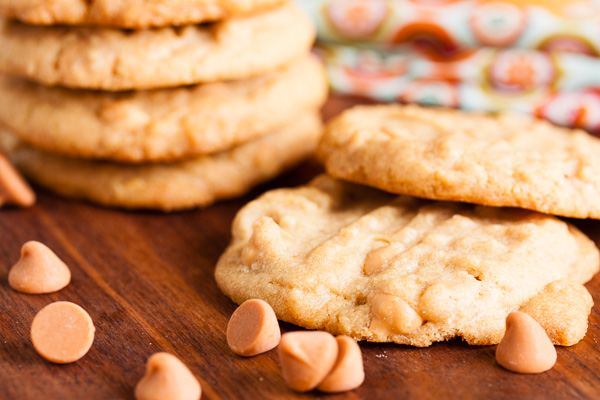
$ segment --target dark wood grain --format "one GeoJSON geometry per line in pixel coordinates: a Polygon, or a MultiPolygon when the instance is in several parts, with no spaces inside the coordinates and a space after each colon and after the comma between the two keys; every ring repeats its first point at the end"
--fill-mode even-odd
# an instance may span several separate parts
{"type": "MultiPolygon", "coordinates": [[[[366,381],[359,389],[342,395],[294,394],[286,388],[280,376],[275,351],[252,358],[238,358],[228,350],[225,338],[226,324],[236,305],[218,291],[213,278],[214,265],[230,239],[230,223],[241,206],[268,188],[300,185],[322,170],[315,162],[309,161],[271,183],[240,199],[221,203],[203,210],[168,214],[149,212],[127,212],[96,207],[87,203],[64,200],[38,188],[39,202],[31,209],[0,209],[0,399],[133,399],[133,386],[142,375],[147,357],[156,351],[168,351],[180,357],[201,381],[204,399],[237,399],[320,398],[335,399],[577,399],[600,399],[600,305],[594,306],[587,335],[583,341],[571,348],[558,348],[558,363],[551,371],[538,375],[518,375],[503,370],[494,361],[494,347],[471,347],[457,340],[421,349],[404,346],[365,343],[361,345],[365,360],[366,381]],[[83,359],[70,365],[53,365],[35,354],[29,338],[29,328],[35,313],[45,305],[56,300],[73,301],[86,309],[94,320],[97,330],[93,347],[83,359]],[[73,282],[63,291],[47,295],[24,295],[11,290],[6,283],[8,268],[18,259],[21,243],[34,239],[46,243],[71,267],[73,282]]],[[[323,111],[327,118],[359,100],[354,99],[331,99],[323,111]]],[[[600,221],[573,221],[598,243],[600,236],[600,221]]],[[[598,276],[586,286],[597,300],[600,295],[600,280],[598,276]]],[[[284,331],[298,329],[288,324],[281,324],[284,331]]]]}

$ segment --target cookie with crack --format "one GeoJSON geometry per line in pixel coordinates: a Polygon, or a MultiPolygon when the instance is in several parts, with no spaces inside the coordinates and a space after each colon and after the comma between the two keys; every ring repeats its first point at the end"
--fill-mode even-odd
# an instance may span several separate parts
{"type": "Polygon", "coordinates": [[[512,311],[522,309],[538,319],[556,344],[571,345],[581,340],[587,330],[587,319],[593,304],[591,297],[582,284],[590,279],[599,269],[599,253],[594,243],[576,228],[552,216],[521,209],[478,206],[464,203],[438,202],[391,194],[322,175],[302,188],[272,190],[242,208],[233,221],[231,243],[217,264],[215,275],[219,288],[237,303],[253,298],[263,299],[273,307],[279,319],[311,329],[323,329],[335,334],[345,334],[360,340],[428,346],[434,342],[459,337],[474,345],[498,344],[504,333],[506,316],[512,311]],[[564,307],[552,308],[558,302],[564,302],[564,307]]]}
{"type": "Polygon", "coordinates": [[[324,160],[328,173],[339,178],[376,187],[390,192],[440,200],[460,201],[493,206],[506,206],[524,208],[546,213],[575,218],[600,218],[600,140],[582,131],[556,127],[547,122],[515,115],[489,115],[449,110],[422,108],[415,106],[389,105],[385,106],[357,107],[343,113],[328,125],[319,149],[320,157],[324,160]]]}
{"type": "Polygon", "coordinates": [[[302,57],[310,48],[315,36],[314,28],[306,16],[291,4],[265,12],[209,24],[131,31],[103,28],[52,26],[31,26],[12,21],[0,22],[0,72],[27,78],[46,85],[58,85],[75,88],[99,89],[112,91],[149,89],[245,78],[258,75],[302,57]]]}
{"type": "Polygon", "coordinates": [[[42,86],[20,78],[0,77],[0,122],[24,141],[38,148],[75,157],[106,159],[128,162],[171,160],[220,151],[262,135],[288,123],[299,114],[320,107],[327,96],[327,84],[321,64],[314,57],[306,57],[275,71],[251,79],[178,88],[128,92],[109,92],[87,91],[42,86]]]}
{"type": "Polygon", "coordinates": [[[283,170],[312,154],[316,147],[322,131],[321,120],[315,110],[298,117],[290,124],[271,133],[223,152],[172,163],[126,164],[84,160],[48,153],[23,144],[17,138],[6,132],[0,132],[0,146],[16,167],[32,180],[60,194],[70,197],[86,199],[103,205],[130,208],[173,210],[207,206],[217,200],[238,196],[248,191],[254,186],[275,176],[283,170]]]}
{"type": "Polygon", "coordinates": [[[111,26],[135,29],[155,27],[189,25],[229,18],[238,15],[259,11],[285,3],[287,0],[229,0],[225,1],[203,0],[130,0],[126,1],[100,0],[83,1],[79,0],[0,0],[0,16],[12,19],[17,19],[29,24],[40,25],[53,25],[58,24],[111,26]]]}

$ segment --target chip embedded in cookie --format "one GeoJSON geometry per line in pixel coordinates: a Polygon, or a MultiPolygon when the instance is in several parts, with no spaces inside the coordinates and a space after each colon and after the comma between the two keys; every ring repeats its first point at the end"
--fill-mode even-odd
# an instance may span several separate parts
{"type": "Polygon", "coordinates": [[[59,24],[88,25],[110,26],[136,29],[153,27],[187,25],[217,20],[242,14],[258,11],[284,3],[287,0],[229,0],[225,1],[203,0],[178,0],[126,1],[102,0],[87,1],[75,0],[0,0],[0,15],[7,18],[17,19],[30,24],[50,25],[59,24]]]}
{"type": "Polygon", "coordinates": [[[87,91],[43,86],[20,78],[0,77],[0,122],[26,142],[40,149],[80,158],[95,158],[126,162],[165,161],[221,151],[265,134],[286,124],[303,111],[314,110],[322,105],[327,95],[327,85],[322,66],[316,58],[307,56],[281,68],[255,78],[193,86],[146,91],[118,92],[87,91]]]}
{"type": "Polygon", "coordinates": [[[311,329],[323,329],[335,334],[344,334],[360,340],[428,346],[433,342],[461,337],[470,344],[487,345],[498,343],[503,336],[506,316],[521,307],[539,320],[556,344],[571,345],[582,339],[592,305],[590,295],[582,285],[599,270],[599,253],[594,243],[574,227],[554,217],[522,209],[489,207],[447,202],[435,202],[407,196],[397,196],[360,185],[345,183],[323,175],[304,187],[271,191],[245,206],[234,219],[232,242],[217,264],[215,275],[220,289],[238,304],[250,298],[261,298],[273,307],[279,319],[311,329]],[[552,306],[564,291],[574,294],[563,298],[572,304],[560,308],[566,315],[556,319],[552,306]]]}
{"type": "Polygon", "coordinates": [[[494,116],[453,110],[430,109],[413,106],[385,105],[386,106],[357,107],[345,112],[329,124],[319,150],[320,157],[325,161],[327,172],[338,178],[368,185],[391,192],[438,200],[460,201],[493,206],[518,207],[567,217],[600,219],[600,140],[582,131],[560,128],[543,121],[514,115],[502,114],[494,116]]]}
{"type": "Polygon", "coordinates": [[[289,63],[303,56],[310,49],[315,36],[314,28],[306,16],[291,4],[263,12],[208,24],[129,31],[114,29],[71,26],[32,26],[13,21],[0,21],[0,40],[2,47],[0,54],[0,72],[29,79],[47,85],[58,85],[74,88],[100,89],[112,91],[149,89],[245,78],[256,76],[289,63]]]}

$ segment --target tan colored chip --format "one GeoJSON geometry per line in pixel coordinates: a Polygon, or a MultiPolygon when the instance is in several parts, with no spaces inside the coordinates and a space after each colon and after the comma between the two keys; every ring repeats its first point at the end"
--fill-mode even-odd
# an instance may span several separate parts
{"type": "Polygon", "coordinates": [[[22,207],[29,207],[35,204],[36,196],[34,191],[2,153],[0,153],[0,208],[6,204],[15,205],[22,207]]]}
{"type": "Polygon", "coordinates": [[[9,18],[19,19],[26,23],[47,25],[62,24],[114,26],[129,28],[143,28],[176,25],[185,25],[217,20],[260,10],[284,3],[287,0],[229,0],[225,1],[205,0],[129,0],[125,1],[105,0],[93,0],[89,1],[75,0],[0,0],[0,15],[9,18]]]}
{"type": "Polygon", "coordinates": [[[33,320],[31,328],[31,338],[36,351],[44,358],[52,362],[62,364],[74,362],[78,360],[88,352],[93,343],[95,330],[92,319],[84,309],[74,303],[63,301],[59,301],[50,304],[40,310],[33,320]]]}
{"type": "Polygon", "coordinates": [[[0,122],[26,142],[46,150],[76,157],[91,158],[102,158],[121,161],[147,161],[166,160],[216,152],[267,133],[289,122],[301,112],[318,108],[324,103],[327,93],[327,85],[322,67],[314,57],[306,57],[275,71],[253,79],[172,89],[121,93],[101,92],[48,88],[20,79],[0,77],[0,122]]]}
{"type": "Polygon", "coordinates": [[[326,378],[317,386],[318,390],[329,393],[335,393],[344,392],[356,389],[363,383],[365,376],[361,351],[359,346],[355,340],[347,336],[342,336],[335,337],[338,345],[338,354],[336,362],[326,378]]]}
{"type": "Polygon", "coordinates": [[[338,353],[338,345],[335,338],[330,334],[326,332],[314,331],[296,331],[283,334],[278,347],[279,360],[282,376],[287,385],[292,389],[299,392],[304,392],[309,391],[317,387],[328,375],[332,370],[336,362],[338,353]]]}
{"type": "Polygon", "coordinates": [[[51,293],[61,290],[69,284],[71,279],[71,274],[68,267],[52,250],[42,243],[37,241],[27,241],[21,248],[21,257],[10,269],[8,277],[9,285],[15,290],[25,293],[34,294],[51,293]]]}
{"type": "Polygon", "coordinates": [[[25,77],[44,84],[80,88],[111,90],[149,89],[226,80],[248,78],[282,66],[305,55],[314,40],[314,29],[306,16],[292,5],[286,5],[266,12],[205,25],[192,25],[179,28],[170,27],[136,31],[64,26],[41,27],[6,21],[0,23],[0,40],[2,47],[0,54],[0,72],[25,77]]]}
{"type": "Polygon", "coordinates": [[[395,105],[357,107],[345,112],[329,124],[318,152],[325,162],[328,173],[339,178],[373,186],[390,192],[440,200],[460,201],[486,205],[519,207],[562,216],[581,218],[600,218],[600,140],[582,131],[560,128],[543,121],[512,115],[488,115],[448,110],[395,105]]]}
{"type": "Polygon", "coordinates": [[[179,162],[135,165],[88,161],[51,154],[20,143],[15,137],[5,132],[0,134],[0,148],[3,147],[7,155],[23,173],[38,183],[66,196],[87,199],[100,204],[129,208],[144,208],[170,210],[206,206],[217,200],[241,195],[257,184],[273,177],[288,167],[299,162],[313,153],[321,135],[321,120],[315,111],[296,117],[291,124],[264,136],[230,150],[208,156],[203,156],[179,162]]]}
{"type": "Polygon", "coordinates": [[[147,361],[145,374],[136,385],[134,392],[136,400],[198,400],[201,398],[202,390],[199,382],[186,365],[175,356],[169,353],[163,352],[159,352],[150,356],[147,361]]]}
{"type": "MultiPolygon", "coordinates": [[[[311,329],[321,329],[363,340],[427,346],[433,342],[461,337],[470,344],[485,345],[498,343],[504,334],[506,315],[536,299],[530,307],[541,321],[553,314],[542,304],[555,301],[554,295],[541,295],[552,282],[565,280],[585,292],[583,285],[599,270],[599,253],[594,243],[574,227],[554,217],[526,210],[495,208],[465,204],[428,201],[406,196],[397,196],[366,187],[339,181],[324,175],[303,187],[270,191],[240,210],[232,226],[233,241],[218,262],[215,274],[217,283],[223,292],[239,304],[249,298],[260,298],[271,304],[279,319],[311,329]]],[[[554,329],[553,339],[569,336],[568,345],[582,339],[590,310],[587,296],[572,296],[559,323],[546,324],[554,329]]]]}
{"type": "Polygon", "coordinates": [[[544,329],[532,317],[525,313],[517,311],[509,314],[506,320],[506,333],[497,347],[495,355],[498,363],[506,369],[514,372],[531,374],[544,372],[552,368],[556,362],[557,356],[556,349],[548,337],[544,329]]]}
{"type": "Polygon", "coordinates": [[[228,344],[234,353],[247,357],[257,355],[268,351],[276,347],[279,343],[281,335],[277,318],[273,310],[269,304],[259,299],[250,299],[241,304],[232,315],[228,323],[226,334],[228,344]]]}

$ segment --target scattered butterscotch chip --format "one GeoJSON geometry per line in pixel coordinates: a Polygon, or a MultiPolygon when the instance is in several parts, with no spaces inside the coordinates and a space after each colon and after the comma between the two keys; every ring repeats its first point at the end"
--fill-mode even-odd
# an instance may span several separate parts
{"type": "Polygon", "coordinates": [[[232,315],[227,326],[227,341],[230,348],[237,354],[243,356],[253,356],[270,350],[276,347],[279,343],[281,335],[277,318],[271,306],[263,300],[257,299],[252,299],[246,301],[239,306],[232,315]]]}
{"type": "Polygon", "coordinates": [[[554,366],[557,356],[555,348],[544,330],[533,318],[522,312],[517,311],[509,314],[506,320],[506,333],[496,349],[496,359],[498,364],[511,371],[522,373],[540,373],[549,370],[554,366]]]}
{"type": "Polygon", "coordinates": [[[67,265],[50,249],[45,245],[37,241],[28,241],[21,247],[21,258],[11,267],[8,277],[9,285],[14,289],[21,292],[31,294],[38,294],[55,292],[61,290],[69,284],[71,278],[71,274],[67,265]]]}
{"type": "Polygon", "coordinates": [[[31,328],[31,339],[36,350],[41,356],[49,361],[62,364],[77,361],[87,353],[93,343],[95,328],[89,315],[82,307],[70,302],[61,301],[49,304],[39,311],[33,320],[31,328]]]}
{"type": "Polygon", "coordinates": [[[336,339],[338,346],[338,353],[337,360],[332,370],[329,374],[317,387],[320,391],[333,393],[338,392],[343,392],[355,389],[363,383],[365,377],[361,350],[357,342],[353,339],[347,336],[337,336],[336,339]]]}
{"type": "Polygon", "coordinates": [[[165,352],[159,352],[150,356],[147,362],[145,374],[135,387],[135,396],[136,400],[198,400],[201,396],[201,385],[186,365],[175,356],[165,352]]]}
{"type": "Polygon", "coordinates": [[[29,185],[6,158],[3,154],[0,153],[0,207],[6,204],[10,204],[25,207],[30,207],[35,203],[36,197],[34,192],[29,185]]]}
{"type": "Polygon", "coordinates": [[[336,361],[338,353],[338,346],[334,337],[330,333],[319,331],[297,331],[283,334],[278,348],[281,367],[283,377],[287,385],[292,389],[299,392],[304,392],[312,390],[324,380],[332,369],[336,361]]]}

